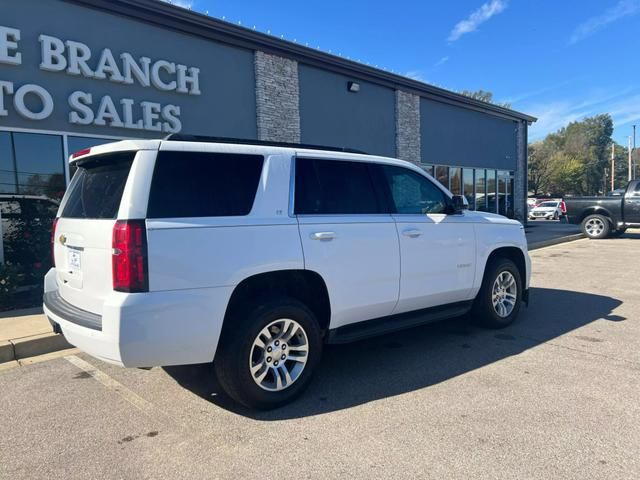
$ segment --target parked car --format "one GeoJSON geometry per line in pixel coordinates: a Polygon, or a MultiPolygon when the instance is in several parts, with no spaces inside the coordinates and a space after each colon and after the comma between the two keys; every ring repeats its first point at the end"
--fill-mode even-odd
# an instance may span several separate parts
{"type": "Polygon", "coordinates": [[[554,200],[552,201],[544,201],[538,204],[530,210],[529,215],[529,219],[534,220],[538,219],[555,220],[559,220],[563,214],[562,209],[563,201],[554,200]]]}
{"type": "Polygon", "coordinates": [[[52,239],[55,264],[45,278],[44,310],[56,330],[62,332],[70,343],[106,362],[134,368],[212,362],[223,390],[233,399],[251,408],[272,408],[290,401],[305,389],[320,359],[324,343],[347,342],[472,312],[472,319],[490,328],[506,327],[516,319],[522,302],[527,301],[531,268],[522,224],[495,214],[465,210],[463,197],[454,196],[420,168],[402,160],[296,145],[235,142],[173,135],[162,141],[124,141],[93,148],[75,155],[72,162],[78,169],[61,204],[52,239]]]}
{"type": "Polygon", "coordinates": [[[640,227],[640,180],[635,180],[628,183],[623,196],[589,197],[573,197],[567,199],[567,218],[570,223],[580,224],[583,232],[589,238],[597,239],[621,235],[630,227],[640,227]]]}

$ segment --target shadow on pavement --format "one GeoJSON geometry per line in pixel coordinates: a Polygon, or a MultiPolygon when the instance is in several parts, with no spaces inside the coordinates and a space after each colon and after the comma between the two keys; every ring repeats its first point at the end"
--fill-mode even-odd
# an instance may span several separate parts
{"type": "Polygon", "coordinates": [[[488,330],[475,327],[464,317],[408,330],[353,344],[326,346],[321,364],[308,390],[295,402],[279,409],[267,412],[250,411],[238,406],[224,396],[212,372],[211,364],[187,366],[166,367],[165,371],[181,385],[206,400],[241,415],[264,421],[290,419],[311,416],[339,410],[428,387],[519,353],[579,328],[596,320],[622,321],[626,318],[611,314],[622,302],[610,297],[571,291],[542,288],[531,288],[530,307],[523,307],[519,320],[504,330],[488,330]]]}
{"type": "Polygon", "coordinates": [[[618,237],[610,237],[610,239],[618,240],[619,239],[640,239],[640,233],[637,229],[633,232],[626,232],[620,236],[618,237]]]}

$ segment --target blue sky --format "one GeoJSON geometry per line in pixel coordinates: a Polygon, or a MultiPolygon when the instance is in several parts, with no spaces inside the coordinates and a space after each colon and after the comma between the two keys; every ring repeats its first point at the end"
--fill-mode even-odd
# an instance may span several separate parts
{"type": "Polygon", "coordinates": [[[511,102],[514,109],[539,117],[539,121],[531,127],[530,138],[534,141],[574,120],[601,113],[612,113],[615,126],[614,139],[625,145],[633,123],[639,124],[638,141],[640,136],[640,0],[461,0],[446,2],[433,1],[327,0],[320,1],[278,0],[265,1],[174,0],[173,2],[216,17],[280,37],[386,69],[441,87],[454,90],[490,89],[497,100],[511,102]]]}

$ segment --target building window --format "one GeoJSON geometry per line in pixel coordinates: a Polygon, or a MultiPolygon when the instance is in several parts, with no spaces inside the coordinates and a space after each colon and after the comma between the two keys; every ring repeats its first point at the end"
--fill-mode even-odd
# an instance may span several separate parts
{"type": "Polygon", "coordinates": [[[469,168],[463,168],[462,180],[463,188],[462,193],[469,203],[469,207],[472,211],[476,209],[475,203],[474,190],[474,170],[469,168]]]}
{"type": "Polygon", "coordinates": [[[508,190],[509,172],[501,170],[497,172],[498,198],[498,213],[502,215],[507,216],[508,207],[509,205],[508,190]]]}
{"type": "Polygon", "coordinates": [[[435,173],[433,165],[421,165],[421,166],[425,172],[426,172],[433,177],[435,173]]]}
{"type": "Polygon", "coordinates": [[[475,169],[475,202],[476,210],[483,211],[487,211],[486,179],[486,173],[484,169],[475,169]]]}
{"type": "Polygon", "coordinates": [[[448,189],[449,187],[449,167],[447,166],[436,166],[435,169],[435,177],[444,187],[448,189]]]}
{"type": "Polygon", "coordinates": [[[16,194],[43,196],[57,200],[61,200],[65,187],[65,181],[62,136],[30,133],[12,133],[13,151],[15,155],[16,175],[16,194]]]}
{"type": "Polygon", "coordinates": [[[487,194],[486,192],[487,200],[487,210],[493,213],[497,213],[497,209],[496,172],[495,170],[487,170],[486,172],[487,176],[486,180],[486,184],[487,194]]]}
{"type": "Polygon", "coordinates": [[[0,193],[7,194],[13,194],[17,193],[17,179],[15,165],[15,161],[13,153],[13,148],[11,134],[8,132],[0,132],[0,193]]]}
{"type": "Polygon", "coordinates": [[[462,195],[461,171],[462,169],[458,167],[451,167],[449,172],[450,174],[450,191],[455,195],[462,195]]]}

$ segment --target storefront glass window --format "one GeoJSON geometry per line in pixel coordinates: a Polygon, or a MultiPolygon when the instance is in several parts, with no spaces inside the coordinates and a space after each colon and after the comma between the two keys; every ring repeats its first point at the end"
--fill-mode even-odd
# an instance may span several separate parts
{"type": "Polygon", "coordinates": [[[462,195],[461,172],[462,168],[456,167],[450,167],[450,190],[453,194],[458,195],[462,195]]]}
{"type": "Polygon", "coordinates": [[[509,172],[505,171],[498,171],[498,199],[499,203],[498,208],[498,213],[502,215],[507,216],[507,211],[509,202],[508,197],[507,186],[509,179],[509,172]]]}
{"type": "Polygon", "coordinates": [[[0,195],[0,207],[2,238],[2,256],[4,264],[0,266],[2,280],[12,288],[1,297],[0,310],[33,306],[41,301],[43,277],[50,267],[51,255],[50,249],[51,229],[60,201],[65,189],[62,136],[30,133],[0,132],[0,152],[2,175],[2,192],[12,196],[0,195]],[[6,152],[15,153],[15,163],[12,155],[6,152]],[[18,168],[13,170],[12,163],[18,168]]]}
{"type": "Polygon", "coordinates": [[[487,178],[486,182],[487,188],[487,206],[488,211],[493,213],[497,213],[497,194],[496,189],[497,185],[496,180],[496,170],[486,170],[487,178]]]}
{"type": "Polygon", "coordinates": [[[475,205],[474,188],[474,170],[469,168],[464,168],[462,177],[463,189],[462,193],[469,203],[469,207],[472,211],[476,209],[475,205]]]}
{"type": "Polygon", "coordinates": [[[476,209],[482,211],[487,211],[486,181],[485,169],[475,169],[475,189],[476,209]]]}
{"type": "Polygon", "coordinates": [[[16,176],[11,135],[9,132],[0,132],[0,193],[9,194],[16,194],[16,176]]]}
{"type": "Polygon", "coordinates": [[[436,178],[445,188],[449,188],[449,167],[445,166],[436,166],[435,169],[436,174],[436,178]]]}
{"type": "Polygon", "coordinates": [[[422,167],[429,175],[434,176],[434,166],[432,165],[421,165],[422,167]]]}
{"type": "Polygon", "coordinates": [[[65,182],[63,156],[62,137],[57,135],[48,135],[28,133],[12,133],[14,150],[16,158],[18,185],[17,193],[25,195],[32,195],[43,196],[53,199],[60,200],[64,194],[65,182]]]}

